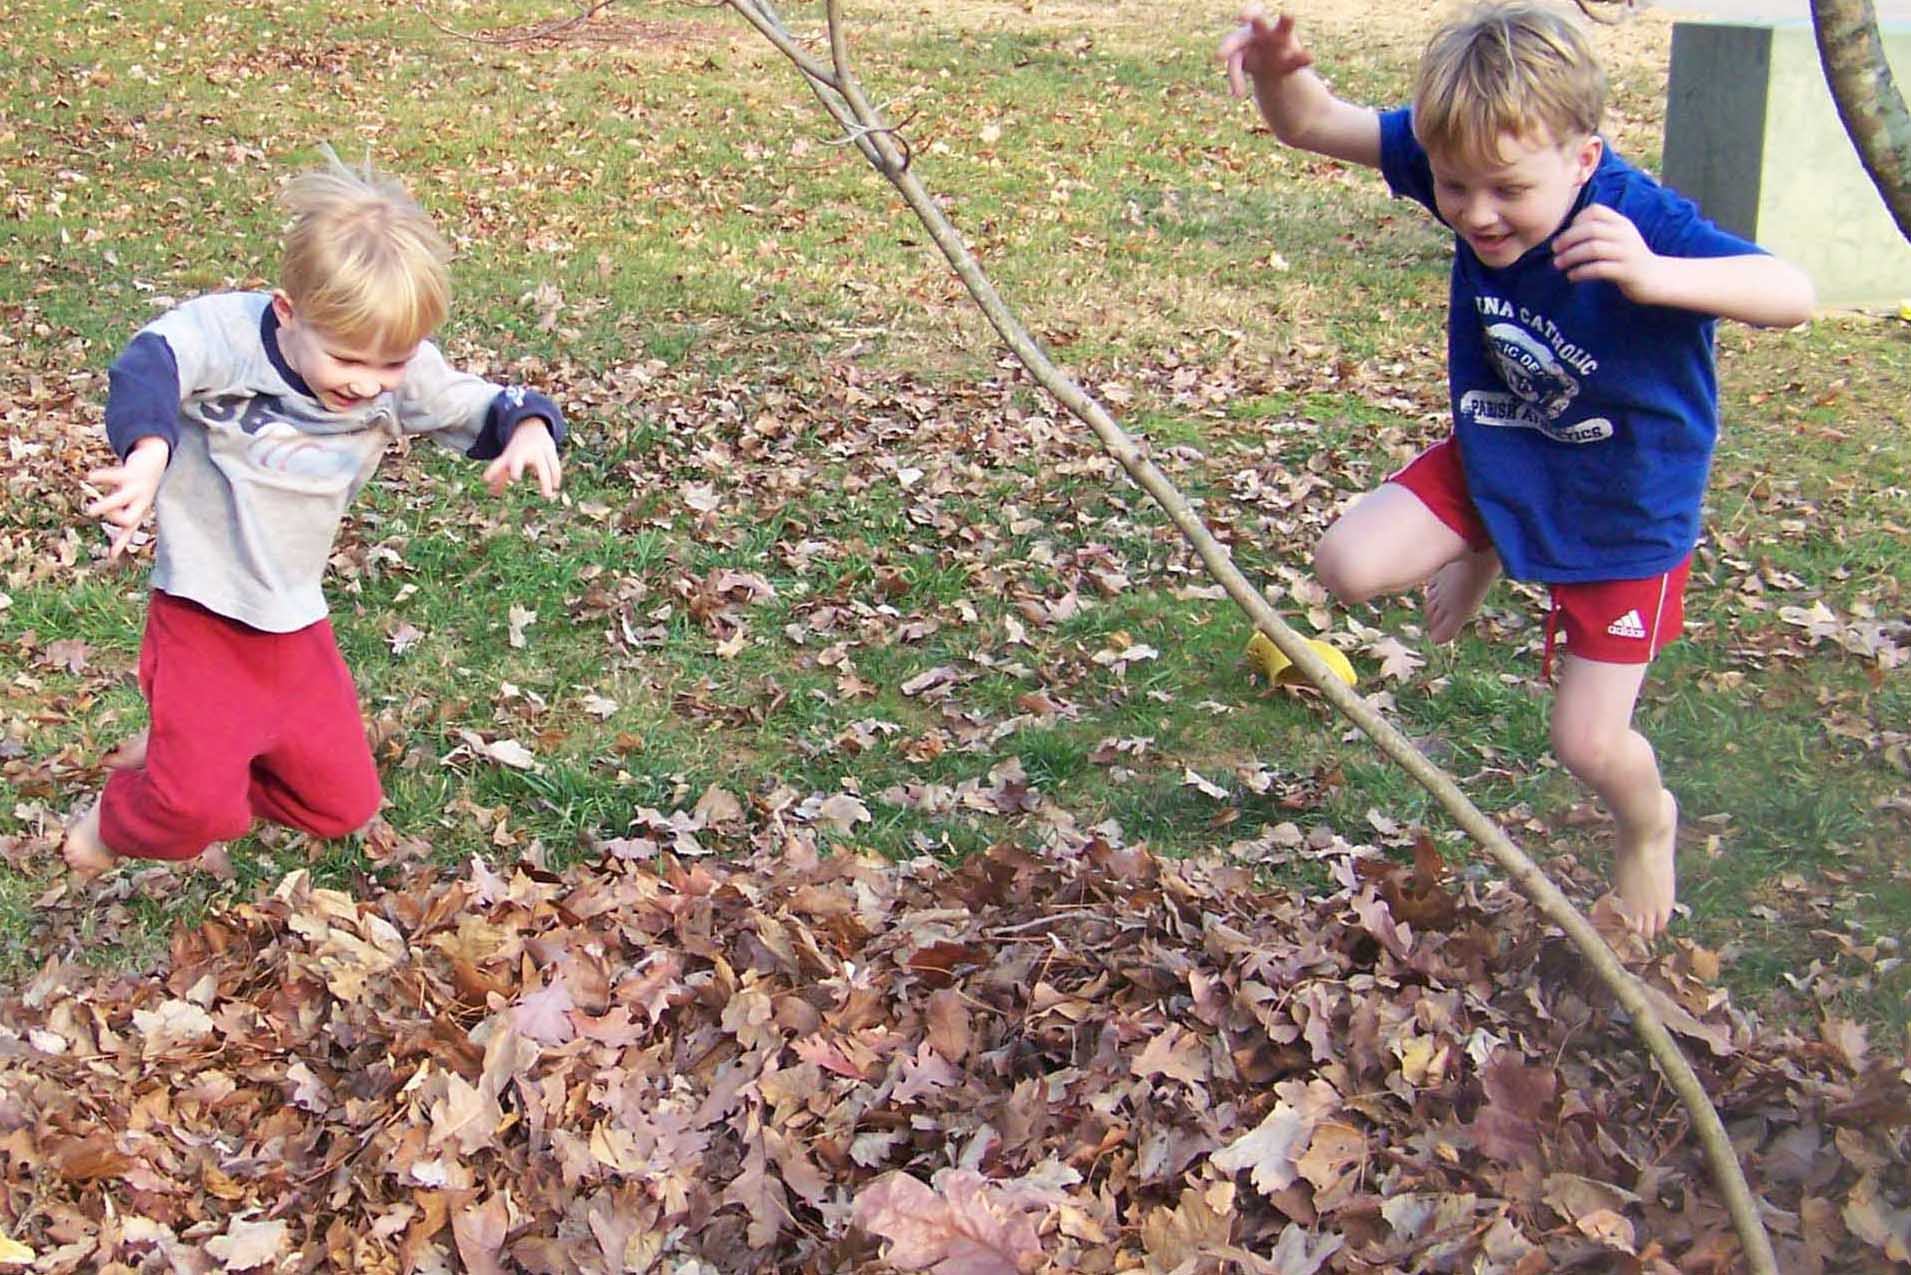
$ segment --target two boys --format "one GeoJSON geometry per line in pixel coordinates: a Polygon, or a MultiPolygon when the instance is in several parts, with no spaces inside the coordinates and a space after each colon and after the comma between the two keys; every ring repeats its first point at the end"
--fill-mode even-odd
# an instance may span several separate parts
{"type": "Polygon", "coordinates": [[[1673,906],[1677,805],[1631,715],[1650,659],[1681,632],[1682,600],[1718,420],[1712,337],[1715,318],[1789,327],[1810,318],[1815,293],[1804,273],[1704,220],[1695,207],[1613,153],[1598,132],[1607,94],[1604,74],[1579,25],[1557,10],[1514,0],[1481,6],[1439,31],[1424,51],[1410,107],[1381,112],[1338,99],[1314,72],[1291,19],[1250,11],[1218,50],[1237,96],[1251,89],[1263,116],[1282,143],[1381,170],[1393,193],[1417,200],[1454,233],[1448,356],[1454,431],[1349,508],[1322,537],[1314,565],[1324,584],[1347,604],[1425,584],[1429,637],[1442,643],[1458,634],[1499,574],[1548,583],[1547,671],[1559,633],[1566,639],[1550,732],[1558,760],[1604,800],[1616,823],[1614,887],[1633,928],[1650,937],[1665,926],[1673,906]]]}
{"type": "MultiPolygon", "coordinates": [[[[1322,582],[1347,603],[1426,584],[1429,637],[1450,641],[1500,574],[1548,582],[1547,664],[1564,633],[1551,741],[1561,762],[1604,799],[1616,822],[1615,888],[1634,926],[1649,936],[1665,926],[1673,903],[1677,806],[1631,716],[1649,661],[1681,631],[1682,600],[1718,418],[1711,343],[1715,318],[1788,326],[1809,318],[1814,293],[1803,273],[1705,221],[1693,206],[1611,152],[1599,134],[1605,76],[1578,25],[1555,11],[1520,1],[1486,5],[1440,31],[1424,54],[1411,107],[1381,113],[1337,99],[1315,73],[1290,19],[1250,14],[1219,50],[1237,94],[1251,90],[1281,142],[1380,170],[1395,193],[1417,199],[1456,235],[1448,320],[1453,433],[1353,505],[1324,536],[1315,560],[1322,582]]],[[[410,200],[336,164],[291,186],[295,222],[280,291],[199,298],[142,331],[113,368],[107,431],[124,462],[93,477],[110,492],[91,509],[121,528],[119,552],[157,494],[161,536],[139,678],[152,706],[152,731],[66,842],[75,869],[95,872],[121,853],[182,859],[264,817],[333,837],[368,821],[380,798],[350,681],[326,625],[320,579],[340,514],[398,432],[429,432],[485,460],[493,487],[531,468],[548,496],[556,489],[560,416],[547,400],[451,371],[426,339],[446,312],[442,246],[410,200]]]]}
{"type": "Polygon", "coordinates": [[[265,818],[325,837],[345,836],[370,821],[383,798],[352,681],[334,642],[321,585],[340,517],[399,437],[421,433],[489,464],[483,476],[495,494],[528,471],[548,499],[561,482],[562,415],[547,397],[452,369],[429,339],[449,310],[448,250],[421,209],[397,185],[328,157],[329,165],[289,182],[284,198],[293,219],[275,292],[210,294],[182,304],[139,332],[110,369],[106,427],[120,464],[89,475],[105,492],[87,511],[119,527],[110,552],[122,552],[150,508],[157,507],[158,541],[138,679],[150,706],[150,730],[121,748],[101,798],[67,833],[64,857],[82,875],[98,873],[120,856],[186,860],[265,818]]]}

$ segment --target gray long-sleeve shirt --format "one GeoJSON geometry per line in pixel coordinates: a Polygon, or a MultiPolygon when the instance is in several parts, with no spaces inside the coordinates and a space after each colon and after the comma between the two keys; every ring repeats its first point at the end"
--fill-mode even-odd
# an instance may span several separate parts
{"type": "Polygon", "coordinates": [[[189,300],[141,330],[111,368],[107,421],[109,440],[123,457],[142,436],[159,435],[171,444],[171,459],[155,500],[159,527],[152,586],[263,631],[288,632],[313,624],[328,613],[321,582],[344,509],[372,475],[387,448],[402,435],[425,434],[478,460],[497,456],[519,422],[533,416],[546,420],[561,444],[562,413],[542,394],[496,384],[450,367],[434,344],[421,344],[397,390],[346,413],[328,410],[278,349],[277,320],[267,293],[221,293],[189,300]]]}

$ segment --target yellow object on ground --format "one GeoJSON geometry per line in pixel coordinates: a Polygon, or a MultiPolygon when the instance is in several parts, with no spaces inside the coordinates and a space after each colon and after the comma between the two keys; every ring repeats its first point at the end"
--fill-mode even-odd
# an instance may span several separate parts
{"type": "MultiPolygon", "coordinates": [[[[1268,678],[1270,684],[1307,685],[1307,680],[1280,649],[1263,634],[1257,631],[1252,636],[1246,648],[1247,657],[1254,668],[1268,678]]],[[[1350,686],[1356,685],[1356,674],[1349,660],[1339,649],[1320,639],[1307,639],[1308,644],[1340,679],[1350,686]]]]}

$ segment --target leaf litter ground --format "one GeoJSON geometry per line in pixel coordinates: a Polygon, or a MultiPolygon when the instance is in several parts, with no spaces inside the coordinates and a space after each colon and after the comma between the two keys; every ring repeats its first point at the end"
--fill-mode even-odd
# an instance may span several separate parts
{"type": "MultiPolygon", "coordinates": [[[[1567,946],[1504,886],[1451,888],[1430,852],[1412,869],[1329,836],[1279,852],[1314,859],[1340,887],[1326,897],[1260,889],[1237,860],[1164,860],[1071,831],[1038,852],[1003,843],[958,865],[818,854],[813,828],[784,812],[717,800],[673,818],[561,873],[534,866],[411,867],[373,898],[315,887],[305,872],[174,937],[170,961],[153,974],[112,976],[54,961],[0,1007],[0,1125],[12,1230],[48,1271],[940,1271],[945,1275],[1053,1271],[1683,1270],[1734,1270],[1737,1248],[1677,1106],[1567,946]],[[686,858],[668,847],[688,835],[729,856],[686,858]]],[[[1653,959],[1631,951],[1731,1128],[1787,1271],[1850,1270],[1903,1258],[1911,1103],[1900,1061],[1835,1019],[1809,1039],[1757,1026],[1713,986],[1717,959],[1683,941],[1653,959]]]]}

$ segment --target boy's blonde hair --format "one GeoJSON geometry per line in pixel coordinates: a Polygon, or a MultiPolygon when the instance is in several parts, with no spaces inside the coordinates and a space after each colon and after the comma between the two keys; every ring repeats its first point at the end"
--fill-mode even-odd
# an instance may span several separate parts
{"type": "Polygon", "coordinates": [[[410,350],[432,334],[449,313],[448,247],[423,210],[398,183],[375,172],[369,160],[354,170],[325,147],[326,166],[299,174],[287,183],[280,198],[294,219],[285,239],[280,284],[301,320],[342,339],[386,351],[410,350]]]}
{"type": "Polygon", "coordinates": [[[1606,103],[1607,77],[1579,23],[1562,11],[1528,0],[1500,0],[1476,7],[1435,34],[1421,58],[1412,105],[1414,134],[1429,152],[1489,168],[1501,162],[1503,138],[1537,139],[1543,129],[1557,145],[1597,133],[1606,103]]]}

